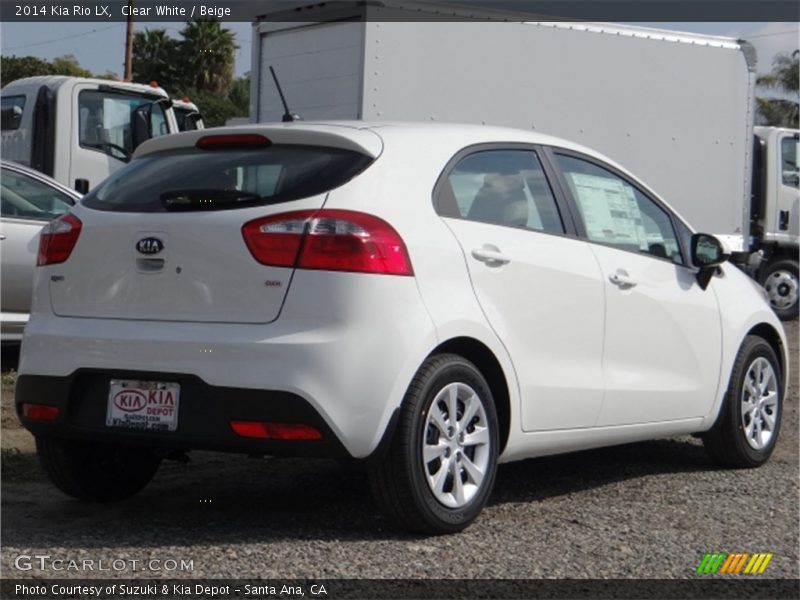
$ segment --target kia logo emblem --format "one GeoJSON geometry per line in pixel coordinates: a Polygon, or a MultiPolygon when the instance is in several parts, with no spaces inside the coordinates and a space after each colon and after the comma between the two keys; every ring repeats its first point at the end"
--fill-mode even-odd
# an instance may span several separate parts
{"type": "Polygon", "coordinates": [[[127,412],[136,412],[147,406],[148,402],[147,396],[143,392],[136,390],[122,390],[117,392],[113,398],[114,404],[121,410],[127,412]]]}
{"type": "Polygon", "coordinates": [[[155,237],[149,237],[139,240],[136,244],[136,249],[140,254],[150,255],[157,254],[164,249],[164,245],[162,241],[155,237]]]}

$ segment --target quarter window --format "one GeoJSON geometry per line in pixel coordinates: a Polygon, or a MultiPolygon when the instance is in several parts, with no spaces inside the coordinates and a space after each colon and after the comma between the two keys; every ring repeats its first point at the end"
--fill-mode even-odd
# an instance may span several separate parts
{"type": "Polygon", "coordinates": [[[461,160],[443,183],[438,196],[438,206],[441,214],[475,221],[563,234],[564,229],[555,200],[536,153],[532,151],[518,150],[492,150],[476,152],[461,160]]]}
{"type": "Polygon", "coordinates": [[[569,156],[557,154],[557,161],[563,173],[571,193],[576,203],[589,240],[603,243],[669,260],[679,264],[683,263],[679,244],[668,213],[636,188],[612,172],[587,161],[569,156]]]}

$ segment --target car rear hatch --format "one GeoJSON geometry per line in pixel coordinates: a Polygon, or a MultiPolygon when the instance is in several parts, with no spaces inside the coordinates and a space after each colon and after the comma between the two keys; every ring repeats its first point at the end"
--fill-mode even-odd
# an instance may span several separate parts
{"type": "Polygon", "coordinates": [[[292,125],[287,127],[206,130],[171,136],[144,144],[131,163],[90,192],[72,214],[80,220],[80,234],[67,261],[49,267],[49,286],[53,310],[59,316],[204,322],[265,323],[277,318],[291,281],[293,267],[262,265],[244,239],[243,225],[256,219],[287,212],[321,209],[331,188],[339,187],[366,169],[381,152],[381,139],[371,131],[353,128],[292,125]]]}

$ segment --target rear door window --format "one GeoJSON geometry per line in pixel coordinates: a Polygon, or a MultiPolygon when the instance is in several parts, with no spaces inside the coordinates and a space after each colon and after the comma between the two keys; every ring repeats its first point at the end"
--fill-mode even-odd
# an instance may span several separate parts
{"type": "Polygon", "coordinates": [[[372,162],[371,157],[352,151],[337,148],[283,144],[248,150],[235,149],[207,151],[190,148],[146,156],[135,160],[113,174],[83,199],[84,205],[95,209],[125,212],[153,212],[191,210],[222,210],[285,202],[321,194],[343,184],[358,174],[372,162]]]}
{"type": "Polygon", "coordinates": [[[485,150],[466,156],[451,171],[439,192],[438,205],[442,216],[455,216],[469,220],[554,233],[564,233],[564,228],[554,197],[536,153],[530,150],[485,150]]]}

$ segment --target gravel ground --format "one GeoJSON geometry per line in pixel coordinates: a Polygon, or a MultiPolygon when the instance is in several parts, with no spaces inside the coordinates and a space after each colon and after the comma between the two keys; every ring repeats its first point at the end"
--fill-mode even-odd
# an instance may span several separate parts
{"type": "Polygon", "coordinates": [[[678,438],[519,462],[501,467],[490,503],[477,522],[462,534],[421,539],[396,532],[376,511],[363,474],[332,462],[292,459],[255,459],[196,452],[189,464],[166,462],[150,486],[132,500],[112,505],[85,505],[63,496],[45,481],[36,463],[30,434],[19,428],[10,409],[10,377],[4,375],[2,427],[3,467],[2,506],[2,549],[0,560],[4,577],[88,577],[93,572],[18,571],[13,562],[19,554],[45,554],[55,558],[102,561],[137,560],[137,567],[152,558],[193,560],[192,572],[113,571],[94,574],[102,576],[317,578],[341,577],[554,578],[691,578],[705,551],[774,552],[767,572],[771,577],[798,578],[798,561],[798,327],[796,321],[786,326],[792,349],[792,380],[778,445],[771,461],[757,470],[729,471],[713,468],[697,439],[678,438]]]}

